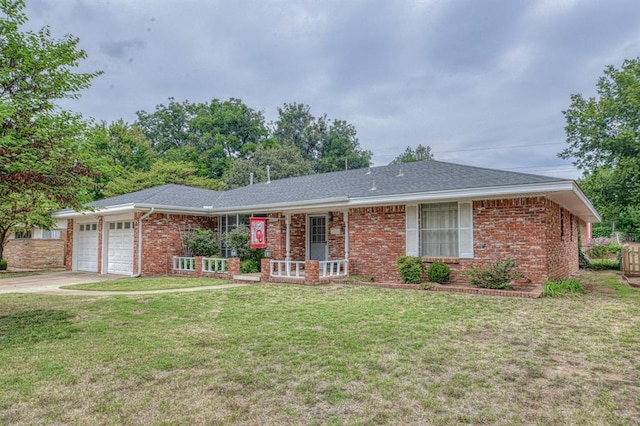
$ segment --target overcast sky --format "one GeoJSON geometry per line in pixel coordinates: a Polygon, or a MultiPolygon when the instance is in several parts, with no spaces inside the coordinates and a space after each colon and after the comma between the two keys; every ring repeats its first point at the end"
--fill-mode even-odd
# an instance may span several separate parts
{"type": "Polygon", "coordinates": [[[37,29],[48,24],[55,37],[69,33],[80,38],[80,46],[89,54],[82,70],[104,70],[80,99],[64,106],[96,120],[114,121],[120,118],[133,123],[139,110],[150,112],[173,96],[178,101],[205,102],[233,97],[264,113],[267,123],[277,118],[277,108],[287,101],[308,104],[313,114],[347,121],[356,127],[361,147],[372,151],[375,165],[387,164],[408,146],[430,145],[437,160],[569,178],[580,176],[570,163],[555,156],[565,145],[563,110],[569,106],[571,93],[594,96],[596,83],[606,65],[620,66],[624,60],[640,56],[640,0],[575,1],[569,0],[472,0],[358,1],[354,0],[278,1],[256,0],[26,0],[30,28],[37,29]]]}

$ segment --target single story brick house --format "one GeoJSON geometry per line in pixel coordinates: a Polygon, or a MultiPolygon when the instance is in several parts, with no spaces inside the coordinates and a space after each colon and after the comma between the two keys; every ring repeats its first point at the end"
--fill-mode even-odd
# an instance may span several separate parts
{"type": "Polygon", "coordinates": [[[61,210],[54,217],[68,220],[66,244],[66,267],[71,270],[130,275],[165,275],[176,271],[176,257],[184,256],[181,237],[188,230],[205,228],[221,235],[253,217],[265,217],[267,246],[271,259],[263,264],[262,279],[303,281],[312,261],[318,261],[321,269],[345,274],[372,277],[377,281],[400,282],[395,263],[398,257],[405,254],[422,257],[427,264],[439,259],[451,265],[453,281],[464,280],[460,272],[472,265],[483,265],[512,257],[532,282],[563,278],[578,270],[578,238],[588,239],[588,224],[601,221],[598,213],[574,180],[519,173],[428,160],[421,162],[399,164],[305,176],[258,183],[237,189],[221,192],[170,184],[93,202],[87,206],[93,210],[81,212],[61,210]]]}

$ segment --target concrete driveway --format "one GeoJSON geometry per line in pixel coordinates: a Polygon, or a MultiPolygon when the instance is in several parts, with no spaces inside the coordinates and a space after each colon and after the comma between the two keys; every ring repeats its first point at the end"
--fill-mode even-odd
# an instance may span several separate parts
{"type": "Polygon", "coordinates": [[[237,287],[246,286],[251,284],[222,284],[211,286],[202,286],[196,287],[175,289],[119,292],[115,291],[89,291],[66,289],[60,289],[60,287],[70,285],[112,280],[127,277],[119,275],[108,275],[92,273],[74,272],[53,272],[12,278],[0,278],[0,294],[15,293],[31,293],[65,295],[85,295],[99,296],[137,294],[168,293],[175,292],[188,292],[206,290],[218,290],[237,287]]]}
{"type": "Polygon", "coordinates": [[[123,277],[118,275],[106,275],[93,273],[73,272],[61,272],[53,272],[9,278],[0,278],[0,294],[13,293],[45,293],[53,291],[65,291],[58,288],[61,286],[88,283],[117,279],[123,277]]]}

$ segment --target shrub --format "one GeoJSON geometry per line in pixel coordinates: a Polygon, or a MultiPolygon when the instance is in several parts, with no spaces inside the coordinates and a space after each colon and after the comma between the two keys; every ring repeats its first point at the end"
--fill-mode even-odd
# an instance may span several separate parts
{"type": "Polygon", "coordinates": [[[182,240],[186,256],[204,256],[211,257],[220,256],[221,254],[220,250],[216,241],[212,230],[208,230],[196,229],[198,230],[191,231],[184,234],[182,240]]]}
{"type": "Polygon", "coordinates": [[[555,281],[549,281],[545,282],[543,292],[544,297],[554,297],[576,295],[582,295],[586,293],[584,288],[577,279],[566,279],[565,280],[555,281]]]}
{"type": "Polygon", "coordinates": [[[512,259],[498,261],[493,263],[484,268],[480,267],[472,266],[469,270],[464,273],[470,284],[479,287],[493,289],[510,289],[515,280],[524,278],[523,274],[515,270],[518,265],[516,261],[512,259]]]}
{"type": "Polygon", "coordinates": [[[249,259],[245,260],[240,261],[240,272],[243,273],[253,273],[260,272],[260,263],[257,261],[253,259],[249,259]]]}
{"type": "Polygon", "coordinates": [[[404,283],[411,284],[419,284],[421,281],[424,273],[425,267],[424,263],[420,257],[415,257],[403,255],[397,259],[397,269],[404,283]]]}
{"type": "Polygon", "coordinates": [[[7,270],[8,264],[7,260],[5,259],[0,259],[0,270],[7,270]]]}
{"type": "Polygon", "coordinates": [[[594,270],[620,270],[620,259],[592,259],[588,267],[588,268],[594,270]]]}
{"type": "Polygon", "coordinates": [[[254,260],[259,265],[261,260],[264,256],[264,249],[250,249],[249,232],[249,228],[244,225],[239,225],[237,228],[223,235],[222,240],[226,248],[235,248],[237,252],[237,257],[243,260],[254,260]]]}
{"type": "Polygon", "coordinates": [[[450,276],[450,267],[443,262],[433,262],[429,267],[427,271],[429,281],[439,283],[441,284],[449,280],[450,276]]]}

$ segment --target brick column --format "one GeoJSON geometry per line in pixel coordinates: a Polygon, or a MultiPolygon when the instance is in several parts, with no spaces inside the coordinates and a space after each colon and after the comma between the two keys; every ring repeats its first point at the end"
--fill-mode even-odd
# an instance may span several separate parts
{"type": "Polygon", "coordinates": [[[261,282],[268,282],[270,277],[270,258],[262,258],[261,261],[261,282]]]}
{"type": "Polygon", "coordinates": [[[203,257],[201,256],[197,256],[196,255],[194,264],[195,268],[195,276],[199,277],[204,276],[203,269],[202,270],[203,261],[203,257]]]}
{"type": "Polygon", "coordinates": [[[319,260],[305,260],[305,276],[306,274],[305,283],[308,284],[314,285],[320,283],[320,279],[319,260]]]}
{"type": "Polygon", "coordinates": [[[228,263],[228,273],[231,278],[235,275],[239,275],[240,273],[240,258],[236,257],[231,257],[227,259],[228,263]]]}

